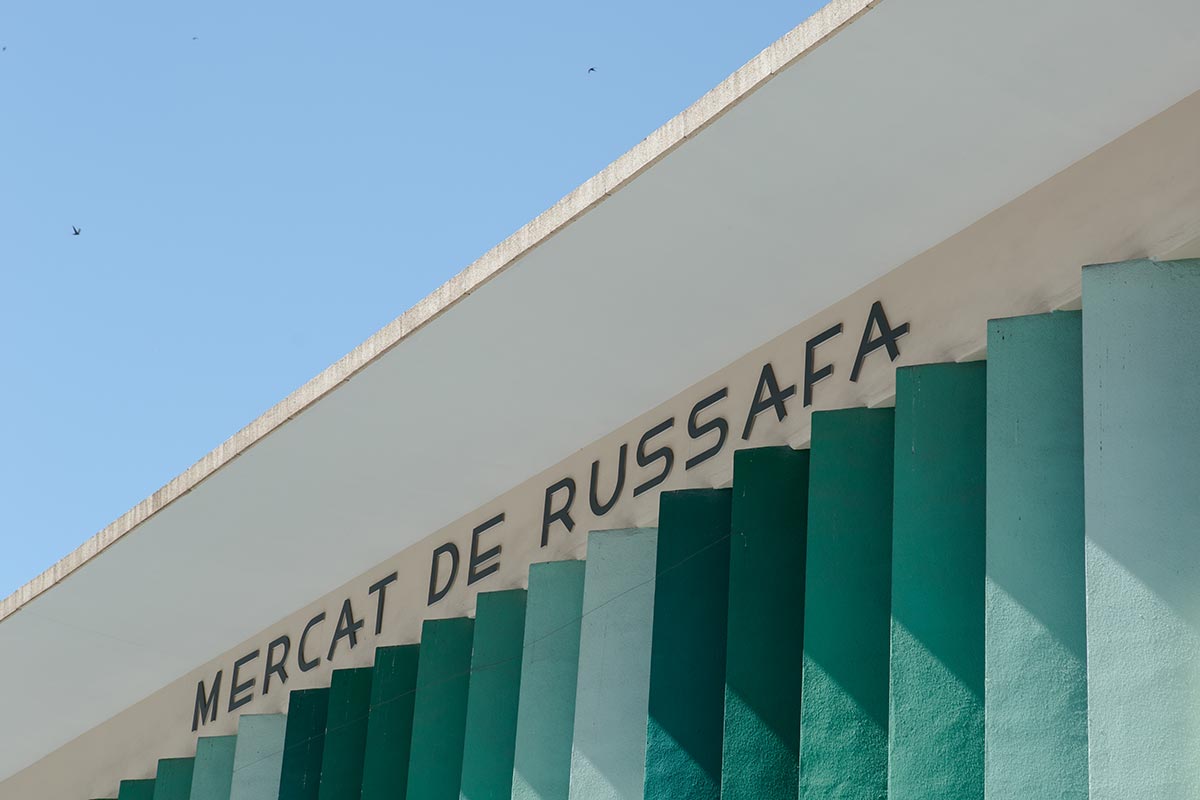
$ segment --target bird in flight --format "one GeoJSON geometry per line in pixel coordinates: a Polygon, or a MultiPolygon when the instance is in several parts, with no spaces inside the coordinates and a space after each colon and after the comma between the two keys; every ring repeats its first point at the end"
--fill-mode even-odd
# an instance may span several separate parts
{"type": "Polygon", "coordinates": [[[590,74],[591,73],[597,72],[596,71],[595,67],[589,67],[588,71],[586,71],[590,74]]]}
{"type": "Polygon", "coordinates": [[[72,226],[74,236],[78,236],[82,233],[80,228],[76,226],[72,226]]]}
{"type": "Polygon", "coordinates": [[[199,37],[197,36],[193,36],[192,39],[194,41],[198,40],[199,37]]]}

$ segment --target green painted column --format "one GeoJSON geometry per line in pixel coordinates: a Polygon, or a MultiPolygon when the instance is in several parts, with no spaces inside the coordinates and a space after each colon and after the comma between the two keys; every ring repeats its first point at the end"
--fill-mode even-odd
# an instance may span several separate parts
{"type": "Polygon", "coordinates": [[[461,788],[461,800],[507,800],[511,799],[527,595],[525,589],[480,593],[477,597],[476,622],[465,732],[461,788]]]}
{"type": "Polygon", "coordinates": [[[582,560],[531,564],[525,625],[512,790],[512,800],[567,800],[569,792],[572,739],[574,726],[584,587],[586,567],[582,560]]]}
{"type": "Polygon", "coordinates": [[[118,800],[153,800],[155,791],[155,779],[140,779],[138,780],[122,780],[119,785],[118,800]]]}
{"type": "Polygon", "coordinates": [[[804,636],[802,734],[800,797],[804,799],[882,800],[887,795],[888,727],[895,415],[894,409],[851,409],[815,413],[812,418],[811,461],[804,636]]]}
{"type": "Polygon", "coordinates": [[[363,668],[334,670],[332,674],[320,779],[319,800],[357,800],[361,796],[364,759],[373,670],[369,667],[363,668]]]}
{"type": "Polygon", "coordinates": [[[982,362],[915,366],[897,370],[889,730],[889,800],[975,800],[983,796],[984,731],[983,726],[985,527],[986,365],[982,362]]]}
{"type": "Polygon", "coordinates": [[[246,714],[239,717],[237,741],[234,758],[234,768],[230,794],[231,800],[276,800],[279,794],[286,730],[286,716],[282,714],[246,714]]]}
{"type": "Polygon", "coordinates": [[[237,737],[233,735],[228,736],[202,737],[197,740],[196,753],[194,760],[190,800],[230,800],[230,795],[237,737]]]}
{"type": "Polygon", "coordinates": [[[371,688],[370,707],[363,767],[362,800],[395,800],[406,796],[413,729],[413,720],[419,653],[419,645],[412,644],[377,648],[371,688]]]}
{"type": "Polygon", "coordinates": [[[1075,311],[991,321],[988,328],[985,743],[985,796],[990,800],[1014,798],[1088,799],[1085,587],[1084,583],[1083,422],[1081,315],[1075,311]]]}
{"type": "Polygon", "coordinates": [[[181,758],[160,759],[158,763],[153,796],[153,800],[189,800],[194,769],[194,758],[181,758]]]}
{"type": "Polygon", "coordinates": [[[474,620],[466,618],[424,621],[420,646],[409,768],[407,800],[459,800],[467,703],[470,675],[474,620]]]}
{"type": "Polygon", "coordinates": [[[302,689],[290,692],[280,776],[279,800],[318,800],[330,694],[329,688],[302,689]]]}
{"type": "Polygon", "coordinates": [[[1196,323],[1200,318],[1200,261],[1157,263],[1144,261],[1085,268],[1083,275],[1083,359],[1088,695],[1091,797],[1100,800],[1192,800],[1200,796],[1200,353],[1196,323]]]}
{"type": "Polygon", "coordinates": [[[784,447],[741,450],[735,453],[729,549],[727,650],[724,695],[724,738],[721,777],[721,797],[727,800],[796,800],[800,737],[801,687],[799,676],[802,656],[809,465],[809,453],[784,447]]]}
{"type": "Polygon", "coordinates": [[[732,493],[731,489],[664,492],[660,498],[660,509],[647,738],[645,797],[649,800],[715,800],[720,796],[724,706],[732,493]]]}
{"type": "Polygon", "coordinates": [[[588,538],[571,763],[570,800],[639,800],[643,797],[657,545],[657,529],[592,531],[588,538]]]}

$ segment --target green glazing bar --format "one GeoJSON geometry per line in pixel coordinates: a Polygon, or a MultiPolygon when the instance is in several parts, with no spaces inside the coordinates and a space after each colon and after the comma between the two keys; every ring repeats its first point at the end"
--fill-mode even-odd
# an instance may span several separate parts
{"type": "Polygon", "coordinates": [[[279,800],[316,800],[319,796],[330,692],[328,688],[301,689],[290,692],[280,776],[279,800]]]}
{"type": "Polygon", "coordinates": [[[988,335],[987,442],[987,532],[985,734],[985,797],[991,800],[1014,798],[1088,799],[1087,736],[1086,629],[1084,562],[1082,340],[1080,312],[1057,313],[990,321],[988,335]]]}
{"type": "Polygon", "coordinates": [[[238,733],[234,759],[234,768],[230,794],[231,800],[277,800],[279,792],[286,732],[286,716],[282,714],[245,714],[238,719],[238,733]]]}
{"type": "Polygon", "coordinates": [[[139,779],[137,780],[122,780],[119,785],[118,800],[153,800],[155,791],[155,779],[139,779]]]}
{"type": "Polygon", "coordinates": [[[395,800],[406,796],[413,729],[413,720],[419,653],[419,645],[412,644],[377,648],[371,688],[370,707],[363,767],[362,800],[395,800]]]}
{"type": "Polygon", "coordinates": [[[527,597],[525,589],[480,593],[477,598],[476,622],[465,733],[461,787],[461,800],[510,800],[511,796],[527,597]]]}
{"type": "Polygon", "coordinates": [[[237,737],[233,735],[228,736],[202,737],[197,740],[196,753],[194,761],[190,800],[230,800],[231,785],[237,737]]]}
{"type": "Polygon", "coordinates": [[[889,747],[889,800],[977,800],[983,796],[984,729],[983,724],[985,535],[986,367],[984,362],[914,366],[897,370],[890,679],[889,747]]]}
{"type": "Polygon", "coordinates": [[[424,621],[421,638],[414,709],[407,800],[459,800],[467,703],[470,675],[474,620],[465,618],[424,621]]]}
{"type": "Polygon", "coordinates": [[[326,731],[322,759],[319,800],[357,800],[361,796],[364,758],[373,671],[371,667],[336,670],[332,673],[326,731]]]}
{"type": "Polygon", "coordinates": [[[592,531],[588,537],[571,762],[570,800],[639,800],[643,797],[657,545],[657,528],[592,531]]]}
{"type": "Polygon", "coordinates": [[[894,420],[893,409],[853,409],[814,413],[812,423],[803,665],[802,750],[800,760],[800,797],[804,800],[835,798],[847,800],[878,800],[887,796],[889,673],[891,604],[894,420]]]}
{"type": "Polygon", "coordinates": [[[194,769],[194,758],[180,758],[160,759],[158,762],[153,795],[153,800],[189,800],[194,769]]]}
{"type": "Polygon", "coordinates": [[[534,564],[530,568],[514,761],[512,800],[568,800],[571,756],[579,662],[585,566],[581,560],[534,564]]]}
{"type": "Polygon", "coordinates": [[[727,800],[796,800],[799,756],[801,693],[800,671],[802,656],[809,464],[809,453],[785,447],[740,450],[734,454],[734,480],[729,547],[728,631],[724,699],[724,737],[721,776],[721,797],[727,800]]]}
{"type": "Polygon", "coordinates": [[[669,491],[661,494],[647,732],[645,795],[646,800],[717,800],[720,794],[724,708],[732,493],[731,489],[669,491]]]}
{"type": "Polygon", "coordinates": [[[1200,797],[1200,352],[1196,328],[1200,313],[1200,260],[1158,263],[1139,261],[1083,269],[1083,362],[1088,696],[1090,797],[1126,800],[1193,800],[1200,797]]]}

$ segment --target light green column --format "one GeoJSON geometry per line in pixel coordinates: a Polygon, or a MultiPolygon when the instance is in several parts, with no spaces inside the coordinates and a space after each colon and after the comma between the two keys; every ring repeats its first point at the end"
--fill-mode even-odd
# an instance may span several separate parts
{"type": "Polygon", "coordinates": [[[278,799],[286,729],[286,716],[282,714],[247,714],[239,717],[230,800],[274,800],[278,799]]]}
{"type": "Polygon", "coordinates": [[[420,647],[407,794],[408,800],[459,800],[468,691],[469,687],[474,620],[463,618],[424,621],[420,647]]]}
{"type": "Polygon", "coordinates": [[[580,560],[534,564],[530,567],[512,790],[513,800],[567,800],[569,792],[571,755],[580,649],[585,563],[580,560]]]}
{"type": "Polygon", "coordinates": [[[138,780],[121,780],[119,787],[118,800],[153,800],[155,789],[155,779],[140,779],[138,780]]]}
{"type": "Polygon", "coordinates": [[[802,738],[799,796],[804,800],[881,800],[887,793],[888,726],[893,502],[894,410],[860,408],[816,413],[812,417],[811,474],[809,485],[808,543],[804,635],[802,738]]]}
{"type": "Polygon", "coordinates": [[[480,593],[477,597],[476,623],[466,721],[460,797],[464,800],[507,800],[511,798],[527,594],[524,589],[480,593]]]}
{"type": "Polygon", "coordinates": [[[985,796],[990,800],[1017,798],[1054,798],[1088,800],[1085,588],[1084,584],[1083,423],[1081,315],[1074,311],[991,321],[988,334],[986,666],[985,717],[985,796]]]}
{"type": "Polygon", "coordinates": [[[190,800],[230,800],[230,795],[237,736],[200,737],[197,741],[196,753],[194,761],[190,800]]]}
{"type": "Polygon", "coordinates": [[[413,721],[419,653],[419,645],[412,644],[377,648],[371,689],[370,708],[364,762],[362,800],[395,800],[406,797],[413,730],[413,721]]]}
{"type": "Polygon", "coordinates": [[[155,780],[153,800],[189,800],[194,769],[194,758],[159,759],[155,780]]]}
{"type": "Polygon", "coordinates": [[[1088,694],[1091,799],[1098,800],[1192,800],[1200,796],[1200,324],[1200,261],[1162,263],[1144,261],[1085,268],[1083,275],[1083,342],[1088,694]]]}
{"type": "Polygon", "coordinates": [[[809,473],[809,452],[782,447],[741,450],[735,453],[731,533],[729,541],[729,587],[721,793],[722,800],[796,800],[800,737],[801,685],[799,674],[802,661],[809,473]]]}
{"type": "Polygon", "coordinates": [[[364,756],[373,670],[369,667],[363,668],[334,670],[331,680],[329,703],[321,770],[319,800],[359,800],[361,794],[364,756]]]}
{"type": "Polygon", "coordinates": [[[983,724],[985,535],[986,367],[982,362],[917,366],[897,369],[889,729],[889,800],[977,800],[983,796],[984,729],[983,724]]]}
{"type": "Polygon", "coordinates": [[[641,800],[643,793],[657,542],[657,529],[627,529],[591,532],[588,539],[571,764],[570,800],[641,800]]]}
{"type": "Polygon", "coordinates": [[[319,794],[330,690],[326,688],[305,689],[290,692],[280,777],[279,800],[317,800],[319,794]]]}
{"type": "Polygon", "coordinates": [[[720,796],[729,578],[731,493],[730,489],[665,492],[661,494],[647,736],[645,794],[646,800],[716,800],[720,796]]]}

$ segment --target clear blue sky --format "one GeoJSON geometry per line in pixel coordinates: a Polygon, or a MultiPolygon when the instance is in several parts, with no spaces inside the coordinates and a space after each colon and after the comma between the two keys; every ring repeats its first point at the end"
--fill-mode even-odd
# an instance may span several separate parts
{"type": "Polygon", "coordinates": [[[521,2],[517,3],[279,2],[193,2],[8,0],[0,10],[0,178],[0,338],[4,375],[0,399],[0,597],[9,593],[98,531],[673,116],[820,6],[822,2],[521,2]]]}

